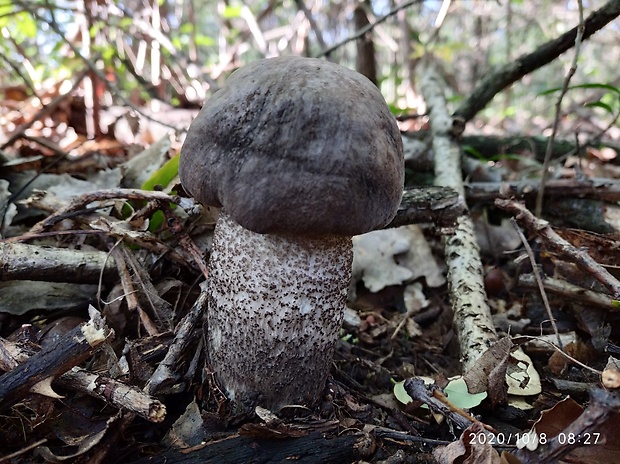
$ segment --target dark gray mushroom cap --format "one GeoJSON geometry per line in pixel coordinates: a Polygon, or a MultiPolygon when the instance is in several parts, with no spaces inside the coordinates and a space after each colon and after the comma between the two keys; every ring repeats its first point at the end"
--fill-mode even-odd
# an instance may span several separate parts
{"type": "Polygon", "coordinates": [[[357,235],[386,225],[394,216],[401,199],[404,177],[402,140],[396,123],[378,89],[364,76],[350,69],[318,59],[295,57],[282,57],[254,62],[234,72],[223,87],[210,98],[191,125],[181,151],[179,174],[184,188],[202,204],[224,208],[233,219],[246,229],[259,233],[319,235],[357,235]]]}

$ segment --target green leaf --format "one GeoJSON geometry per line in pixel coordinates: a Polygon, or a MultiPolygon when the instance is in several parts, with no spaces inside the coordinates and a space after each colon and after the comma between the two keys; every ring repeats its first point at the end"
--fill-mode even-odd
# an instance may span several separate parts
{"type": "Polygon", "coordinates": [[[17,33],[17,37],[13,37],[23,40],[25,38],[35,38],[37,31],[37,27],[36,23],[30,15],[26,12],[21,12],[14,15],[14,22],[11,26],[9,23],[9,31],[14,27],[17,33]]]}
{"type": "Polygon", "coordinates": [[[486,158],[478,149],[471,145],[463,145],[462,148],[465,153],[474,157],[480,160],[486,160],[486,158]]]}
{"type": "MultiPolygon", "coordinates": [[[[451,379],[449,383],[444,390],[447,397],[454,405],[463,409],[470,409],[479,405],[487,396],[486,392],[476,394],[472,394],[467,391],[467,385],[462,377],[456,377],[451,379]]],[[[404,404],[407,404],[413,400],[411,398],[407,393],[404,387],[404,381],[395,383],[393,392],[397,400],[404,404]]],[[[424,382],[428,383],[426,378],[424,382]]]]}
{"type": "Polygon", "coordinates": [[[604,109],[607,112],[613,116],[614,112],[611,106],[601,101],[598,101],[594,102],[588,103],[583,106],[588,107],[596,107],[604,109]]]}
{"type": "Polygon", "coordinates": [[[148,230],[153,233],[160,229],[165,220],[165,216],[163,212],[159,210],[154,212],[154,213],[151,217],[149,223],[148,230]]]}
{"type": "Polygon", "coordinates": [[[12,3],[4,4],[0,4],[0,28],[3,28],[11,24],[15,21],[13,17],[17,12],[15,10],[17,6],[12,3]]]}
{"type": "Polygon", "coordinates": [[[400,381],[395,384],[393,390],[394,395],[399,402],[406,405],[412,401],[413,401],[404,388],[404,381],[400,381]]]}
{"type": "MultiPolygon", "coordinates": [[[[153,190],[157,186],[166,187],[177,175],[180,155],[177,154],[156,171],[145,181],[141,187],[144,190],[153,190]]],[[[155,233],[161,226],[165,220],[165,217],[162,211],[157,211],[151,216],[150,220],[148,230],[155,233]]],[[[176,206],[171,204],[173,209],[176,206]]]]}
{"type": "Polygon", "coordinates": [[[153,190],[158,185],[165,187],[173,180],[178,173],[179,157],[179,153],[167,162],[158,170],[153,173],[142,185],[140,189],[147,190],[153,190]]]}
{"type": "Polygon", "coordinates": [[[241,16],[242,6],[240,5],[236,5],[238,6],[227,6],[225,7],[222,15],[224,19],[232,19],[237,18],[241,16]]]}
{"type": "MultiPolygon", "coordinates": [[[[587,83],[568,87],[567,91],[568,90],[581,89],[600,89],[607,90],[611,92],[616,93],[620,95],[620,89],[616,87],[609,84],[597,83],[587,83]]],[[[537,95],[542,96],[557,92],[562,90],[562,87],[556,87],[551,89],[545,90],[537,95]]]]}
{"type": "Polygon", "coordinates": [[[613,86],[609,84],[597,83],[589,83],[585,84],[582,84],[569,87],[569,89],[576,89],[580,88],[591,89],[601,89],[608,90],[614,93],[616,93],[620,95],[620,88],[613,86]]]}
{"type": "Polygon", "coordinates": [[[211,37],[202,34],[198,34],[195,38],[196,45],[204,47],[212,46],[215,44],[215,40],[211,37]]]}
{"type": "Polygon", "coordinates": [[[474,394],[468,392],[466,383],[462,377],[458,377],[451,380],[444,390],[449,400],[457,406],[463,409],[470,409],[477,406],[487,397],[487,393],[485,392],[474,394]]]}
{"type": "Polygon", "coordinates": [[[182,34],[190,34],[192,33],[194,29],[194,25],[190,22],[186,22],[179,27],[179,32],[182,34]]]}
{"type": "Polygon", "coordinates": [[[123,29],[129,28],[130,27],[134,24],[134,20],[132,18],[126,17],[124,17],[120,19],[119,23],[119,27],[123,29]]]}

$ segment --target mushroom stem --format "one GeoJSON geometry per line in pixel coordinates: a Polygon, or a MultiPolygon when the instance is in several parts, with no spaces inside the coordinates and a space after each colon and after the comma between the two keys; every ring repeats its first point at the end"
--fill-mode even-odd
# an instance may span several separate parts
{"type": "Polygon", "coordinates": [[[277,411],[290,404],[311,406],[319,400],[327,378],[338,333],[342,322],[351,272],[352,252],[351,238],[338,236],[303,237],[288,235],[258,234],[243,228],[222,210],[215,229],[213,248],[209,264],[208,303],[205,331],[208,349],[208,365],[232,402],[235,412],[248,412],[258,405],[277,411]]]}

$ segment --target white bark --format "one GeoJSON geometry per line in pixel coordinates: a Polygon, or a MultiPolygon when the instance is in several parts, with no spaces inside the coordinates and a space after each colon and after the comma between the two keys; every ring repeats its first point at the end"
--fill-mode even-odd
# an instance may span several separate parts
{"type": "MultiPolygon", "coordinates": [[[[446,262],[448,269],[448,280],[454,316],[454,324],[459,338],[461,357],[464,372],[470,369],[483,352],[498,340],[496,334],[484,288],[482,265],[479,254],[479,249],[475,239],[473,223],[469,216],[462,216],[458,221],[454,235],[447,237],[444,243],[446,262]]],[[[421,82],[422,91],[429,110],[431,129],[433,136],[433,147],[435,163],[435,185],[454,188],[464,199],[464,190],[461,171],[461,154],[458,146],[449,134],[453,126],[453,119],[447,110],[441,79],[435,70],[429,66],[423,72],[421,82]]]]}
{"type": "Polygon", "coordinates": [[[350,238],[334,236],[311,238],[254,233],[240,226],[222,211],[215,230],[213,248],[209,264],[208,293],[208,308],[205,325],[209,368],[214,372],[216,380],[232,401],[236,412],[248,411],[258,405],[277,411],[287,404],[310,405],[318,400],[325,385],[331,363],[334,345],[342,322],[351,270],[352,247],[350,238]]]}

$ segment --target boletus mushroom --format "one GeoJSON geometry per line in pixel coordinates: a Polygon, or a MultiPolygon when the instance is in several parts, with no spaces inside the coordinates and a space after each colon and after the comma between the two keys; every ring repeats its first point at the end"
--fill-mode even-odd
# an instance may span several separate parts
{"type": "Polygon", "coordinates": [[[207,344],[207,367],[232,402],[235,412],[246,412],[259,405],[277,412],[287,405],[315,406],[325,387],[335,345],[343,317],[351,271],[352,253],[351,237],[386,225],[394,216],[401,199],[404,177],[402,141],[397,125],[378,89],[365,77],[345,67],[317,59],[297,57],[281,57],[253,62],[235,71],[222,88],[208,100],[189,128],[180,156],[179,175],[185,190],[203,204],[222,208],[215,229],[209,264],[207,310],[204,327],[207,344]]]}

